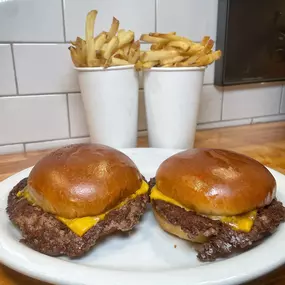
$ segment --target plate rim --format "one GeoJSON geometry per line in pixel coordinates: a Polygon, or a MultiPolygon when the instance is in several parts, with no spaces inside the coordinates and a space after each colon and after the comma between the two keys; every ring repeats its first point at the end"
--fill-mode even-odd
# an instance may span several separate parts
{"type": "MultiPolygon", "coordinates": [[[[0,262],[13,269],[21,273],[37,279],[58,284],[66,284],[79,285],[92,284],[87,282],[91,276],[99,280],[102,278],[105,284],[132,285],[134,281],[138,281],[138,275],[141,274],[143,278],[143,283],[148,282],[150,285],[159,283],[172,284],[176,282],[180,284],[216,284],[217,281],[220,285],[231,284],[237,284],[241,282],[247,281],[269,272],[281,265],[285,262],[285,254],[281,254],[279,248],[275,243],[285,239],[285,225],[281,225],[279,230],[264,243],[260,244],[255,251],[250,250],[234,257],[220,261],[206,264],[207,268],[207,275],[214,276],[212,280],[201,279],[204,270],[204,266],[185,269],[150,271],[126,271],[111,269],[89,267],[88,265],[73,263],[39,253],[27,247],[22,247],[19,242],[10,238],[10,244],[12,241],[13,249],[9,248],[9,241],[3,241],[3,235],[0,235],[0,262]],[[252,259],[259,257],[262,253],[266,253],[269,260],[273,256],[271,263],[267,263],[257,266],[257,263],[249,264],[252,259]],[[23,256],[16,258],[18,249],[29,256],[29,260],[23,260],[23,256]],[[242,264],[242,274],[236,275],[234,274],[237,264],[242,264]],[[45,264],[40,264],[40,261],[47,261],[49,258],[52,264],[47,269],[45,264]],[[68,277],[68,273],[72,272],[72,278],[68,277]],[[226,266],[228,270],[219,271],[219,267],[225,270],[226,266]],[[75,283],[74,278],[81,281],[75,283]],[[171,277],[167,272],[171,272],[171,277]],[[53,274],[47,273],[52,271],[53,274]],[[107,274],[108,280],[105,279],[107,274]],[[39,263],[36,264],[37,259],[39,263]]],[[[148,153],[152,155],[156,152],[162,153],[166,158],[175,153],[181,151],[181,149],[132,148],[127,149],[118,149],[131,157],[135,154],[140,155],[148,153]]],[[[0,188],[5,187],[5,184],[16,183],[34,167],[32,166],[16,173],[0,182],[0,188]]],[[[276,181],[282,179],[285,186],[285,175],[277,171],[265,166],[274,176],[276,181]]],[[[0,191],[0,199],[7,199],[9,189],[4,192],[0,191]]],[[[0,220],[0,229],[4,226],[2,220],[0,220]]],[[[0,209],[0,213],[3,214],[4,209],[0,209]]],[[[285,187],[283,195],[285,196],[285,187]]]]}

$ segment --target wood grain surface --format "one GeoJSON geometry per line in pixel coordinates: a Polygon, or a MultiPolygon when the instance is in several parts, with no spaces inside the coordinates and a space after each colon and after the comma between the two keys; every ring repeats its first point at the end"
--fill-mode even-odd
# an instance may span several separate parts
{"type": "MultiPolygon", "coordinates": [[[[285,174],[285,122],[279,122],[275,123],[261,124],[246,126],[199,131],[196,134],[195,147],[202,147],[221,148],[233,150],[247,155],[278,171],[285,174]]],[[[0,181],[25,168],[32,166],[42,157],[52,150],[42,151],[20,154],[4,155],[0,156],[0,181]]],[[[46,283],[32,279],[16,272],[0,264],[0,285],[48,285],[46,283]]],[[[285,285],[285,265],[272,272],[248,283],[243,285],[285,285]]],[[[138,139],[138,147],[147,147],[147,137],[142,137],[138,139]]],[[[279,249],[285,252],[284,247],[279,249]]],[[[266,262],[266,260],[260,260],[260,262],[266,262]]]]}

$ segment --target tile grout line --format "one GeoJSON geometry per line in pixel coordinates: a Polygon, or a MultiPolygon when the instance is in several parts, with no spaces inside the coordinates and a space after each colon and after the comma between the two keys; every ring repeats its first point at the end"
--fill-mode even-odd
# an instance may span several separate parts
{"type": "Polygon", "coordinates": [[[63,31],[64,42],[66,42],[66,36],[65,21],[65,17],[64,4],[64,0],[61,0],[62,17],[63,31]]]}
{"type": "MultiPolygon", "coordinates": [[[[14,49],[13,44],[10,44],[11,51],[12,57],[12,61],[14,72],[15,85],[16,89],[16,94],[19,95],[19,90],[17,77],[16,66],[15,60],[14,49]]],[[[14,95],[9,95],[12,96],[16,96],[14,95]]]]}
{"type": "Polygon", "coordinates": [[[283,96],[283,92],[285,97],[285,85],[282,85],[281,92],[280,100],[279,105],[279,114],[283,114],[281,112],[281,108],[283,96]]]}
{"type": "Polygon", "coordinates": [[[66,100],[67,108],[68,124],[68,128],[69,136],[71,139],[71,122],[70,117],[69,102],[69,97],[67,92],[66,94],[66,100]]]}
{"type": "Polygon", "coordinates": [[[224,96],[224,87],[222,93],[221,106],[221,110],[220,119],[222,122],[223,118],[222,120],[223,116],[223,110],[224,96]]]}
{"type": "MultiPolygon", "coordinates": [[[[40,93],[36,93],[22,94],[18,93],[20,94],[16,94],[22,96],[20,97],[36,96],[44,96],[48,95],[46,96],[55,95],[63,95],[67,93],[74,94],[80,93],[80,91],[64,91],[60,92],[54,92],[40,93]]],[[[0,99],[2,97],[15,97],[15,95],[11,95],[11,94],[9,95],[0,95],[0,99]]]]}
{"type": "Polygon", "coordinates": [[[32,141],[21,142],[15,143],[10,143],[0,144],[0,147],[10,145],[8,146],[13,145],[17,145],[22,144],[26,149],[26,145],[29,144],[40,143],[51,142],[55,142],[67,140],[80,139],[85,139],[90,137],[88,136],[82,136],[78,137],[72,137],[60,138],[48,140],[32,141]]]}

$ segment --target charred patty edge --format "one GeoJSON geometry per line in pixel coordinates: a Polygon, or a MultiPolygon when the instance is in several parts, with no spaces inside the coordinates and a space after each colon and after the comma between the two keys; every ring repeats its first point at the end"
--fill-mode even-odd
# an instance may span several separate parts
{"type": "Polygon", "coordinates": [[[120,208],[112,210],[106,215],[105,219],[99,222],[91,228],[82,236],[78,236],[52,214],[43,211],[40,207],[31,205],[25,198],[18,198],[17,193],[25,188],[27,184],[27,178],[24,178],[11,190],[8,196],[8,201],[6,211],[11,222],[19,228],[22,234],[21,242],[37,251],[41,252],[48,255],[55,256],[65,255],[71,257],[80,257],[91,249],[96,243],[100,239],[105,236],[119,231],[124,232],[132,230],[139,221],[146,210],[149,199],[148,193],[140,195],[135,198],[130,200],[120,208]]]}

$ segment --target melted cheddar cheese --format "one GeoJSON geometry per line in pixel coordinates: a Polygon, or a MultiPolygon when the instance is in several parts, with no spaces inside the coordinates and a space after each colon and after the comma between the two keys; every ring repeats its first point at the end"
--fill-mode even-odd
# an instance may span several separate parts
{"type": "MultiPolygon", "coordinates": [[[[255,210],[242,215],[232,216],[206,216],[209,218],[214,220],[218,220],[232,227],[232,229],[241,231],[245,232],[249,232],[251,229],[253,225],[254,221],[256,217],[257,211],[255,210]]],[[[188,211],[192,210],[184,206],[175,200],[171,198],[166,196],[161,192],[158,190],[156,186],[154,186],[151,191],[150,198],[154,200],[162,200],[166,202],[177,206],[183,208],[187,211],[188,211]]]]}
{"type": "MultiPolygon", "coordinates": [[[[88,230],[94,226],[100,221],[104,219],[107,214],[111,211],[115,209],[117,209],[123,206],[130,200],[140,195],[147,193],[149,188],[148,184],[144,181],[142,182],[141,188],[127,198],[118,205],[110,210],[102,214],[95,216],[81,217],[83,218],[67,219],[62,217],[56,216],[56,218],[66,225],[69,228],[76,234],[79,236],[83,236],[88,230]]],[[[35,204],[29,193],[26,188],[17,193],[17,197],[22,197],[28,200],[30,204],[35,204]]]]}

